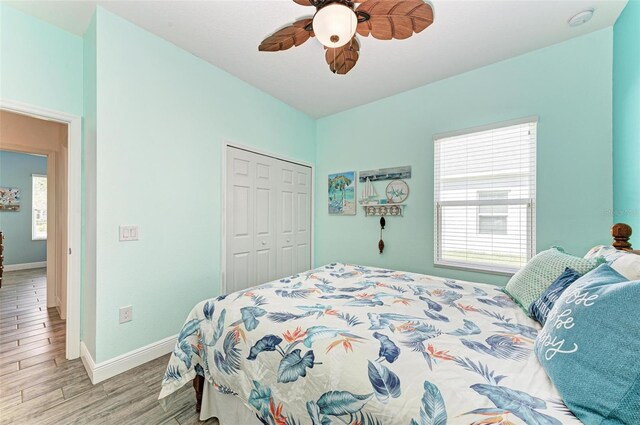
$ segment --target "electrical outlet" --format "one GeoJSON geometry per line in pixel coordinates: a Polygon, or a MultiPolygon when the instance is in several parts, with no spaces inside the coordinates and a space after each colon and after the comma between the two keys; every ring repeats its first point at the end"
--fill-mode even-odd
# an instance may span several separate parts
{"type": "Polygon", "coordinates": [[[119,311],[119,322],[120,324],[132,321],[132,306],[124,306],[126,307],[121,307],[119,311]]]}

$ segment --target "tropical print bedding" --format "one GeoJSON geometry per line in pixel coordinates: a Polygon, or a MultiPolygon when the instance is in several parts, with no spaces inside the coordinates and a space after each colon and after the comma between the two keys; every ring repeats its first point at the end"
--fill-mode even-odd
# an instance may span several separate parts
{"type": "Polygon", "coordinates": [[[201,302],[192,310],[180,334],[164,378],[160,398],[165,397],[192,380],[197,373],[203,376],[219,391],[239,397],[263,423],[271,425],[371,425],[518,424],[539,425],[580,424],[563,403],[531,350],[540,327],[496,287],[417,274],[345,264],[331,264],[321,268],[239,292],[201,302]]]}

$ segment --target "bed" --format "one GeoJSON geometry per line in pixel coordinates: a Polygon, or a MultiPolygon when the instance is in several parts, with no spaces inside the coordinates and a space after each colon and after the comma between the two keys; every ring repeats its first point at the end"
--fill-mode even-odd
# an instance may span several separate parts
{"type": "Polygon", "coordinates": [[[204,301],[195,306],[187,318],[164,376],[160,399],[193,381],[201,420],[216,416],[222,424],[326,425],[337,424],[379,425],[386,424],[513,424],[548,425],[581,423],[565,405],[532,351],[534,341],[541,327],[496,286],[364,266],[336,263],[246,290],[204,301]]]}

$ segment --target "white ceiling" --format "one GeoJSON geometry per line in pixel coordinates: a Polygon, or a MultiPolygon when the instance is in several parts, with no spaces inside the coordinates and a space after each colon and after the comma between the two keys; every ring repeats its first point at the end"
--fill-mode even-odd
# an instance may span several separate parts
{"type": "Polygon", "coordinates": [[[328,115],[559,42],[612,25],[626,4],[627,0],[432,0],[435,22],[424,31],[406,40],[383,41],[361,37],[361,54],[357,66],[345,76],[333,75],[325,62],[323,48],[314,38],[300,46],[277,53],[258,52],[257,47],[262,39],[281,27],[299,18],[312,15],[315,9],[298,5],[291,0],[173,1],[24,1],[4,1],[18,9],[79,35],[83,35],[97,4],[230,73],[313,117],[328,115]],[[579,27],[568,27],[567,20],[573,15],[587,8],[595,8],[594,19],[579,27]]]}

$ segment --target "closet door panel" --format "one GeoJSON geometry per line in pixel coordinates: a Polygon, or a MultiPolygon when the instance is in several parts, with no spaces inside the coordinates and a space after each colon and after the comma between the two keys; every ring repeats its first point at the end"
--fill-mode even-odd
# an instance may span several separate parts
{"type": "Polygon", "coordinates": [[[283,161],[278,161],[280,178],[278,184],[278,251],[278,277],[285,277],[296,273],[296,265],[294,252],[295,240],[295,185],[294,181],[295,173],[294,164],[283,161]]]}
{"type": "Polygon", "coordinates": [[[233,217],[232,226],[233,231],[232,236],[238,244],[246,243],[251,237],[252,230],[250,212],[250,208],[252,193],[252,187],[239,184],[235,184],[232,188],[232,192],[233,208],[236,213],[233,217]]]}
{"type": "Polygon", "coordinates": [[[254,233],[254,223],[252,215],[254,200],[254,176],[252,160],[250,155],[243,155],[240,150],[227,157],[227,201],[230,208],[227,208],[226,223],[227,253],[226,276],[227,292],[233,292],[247,287],[255,278],[254,233]]]}
{"type": "Polygon", "coordinates": [[[257,280],[255,284],[248,286],[253,286],[268,282],[274,280],[277,275],[276,273],[275,266],[276,262],[274,250],[270,249],[266,249],[262,250],[256,250],[256,272],[257,280]]]}
{"type": "Polygon", "coordinates": [[[280,270],[279,277],[282,278],[294,275],[296,273],[294,268],[295,260],[294,250],[293,246],[287,246],[282,248],[279,252],[280,256],[279,261],[280,270]]]}
{"type": "Polygon", "coordinates": [[[294,222],[293,218],[294,204],[294,192],[286,190],[281,190],[281,200],[279,213],[281,220],[280,219],[281,227],[281,231],[284,238],[289,239],[293,236],[294,232],[294,222]]]}
{"type": "Polygon", "coordinates": [[[230,269],[231,271],[231,286],[229,286],[229,279],[226,281],[228,282],[227,291],[229,293],[244,289],[251,286],[250,270],[252,269],[252,252],[239,252],[232,255],[232,264],[230,269]]]}
{"type": "Polygon", "coordinates": [[[297,259],[296,260],[296,272],[301,272],[311,269],[311,249],[310,245],[311,241],[311,191],[310,187],[311,179],[311,173],[310,168],[302,166],[297,166],[296,173],[296,187],[295,187],[297,203],[296,208],[296,230],[295,234],[297,259]]]}
{"type": "Polygon", "coordinates": [[[255,182],[255,209],[253,213],[255,228],[254,249],[256,253],[256,280],[252,286],[268,282],[275,279],[277,275],[276,262],[276,221],[277,217],[276,192],[277,182],[275,178],[277,163],[274,159],[260,155],[254,154],[256,175],[255,182]]]}

